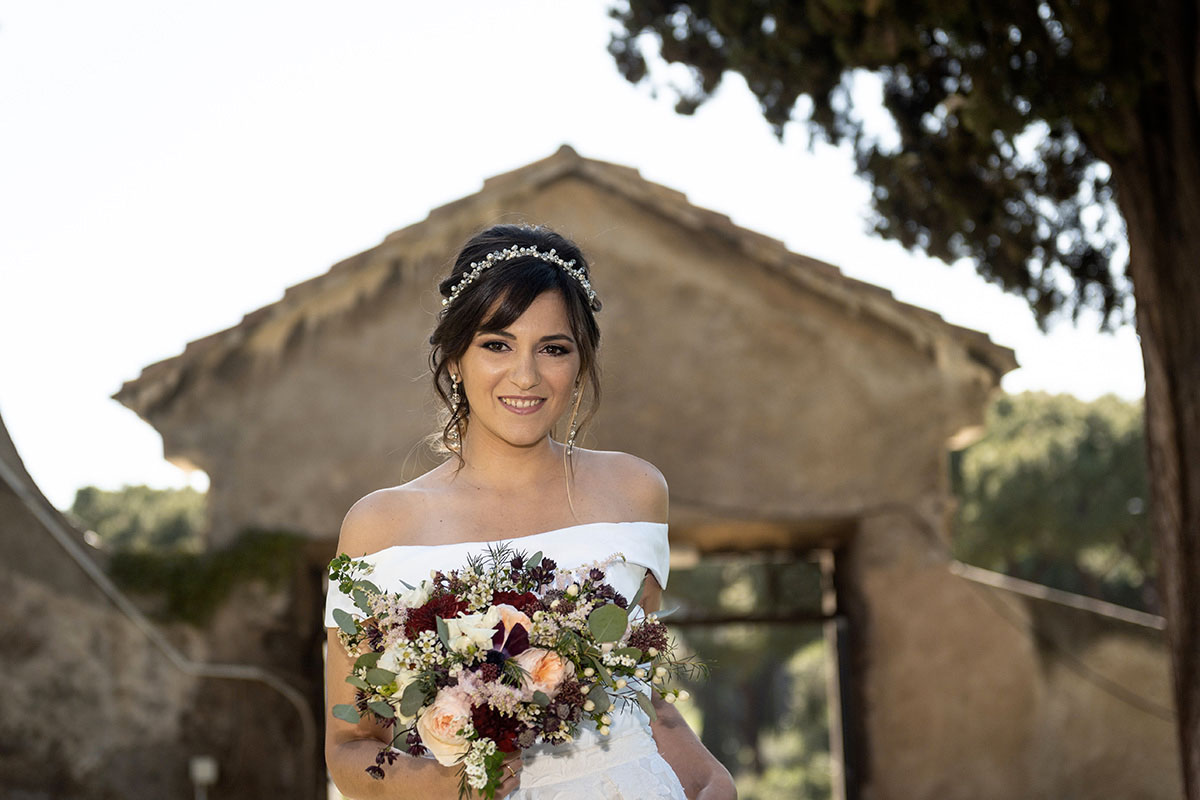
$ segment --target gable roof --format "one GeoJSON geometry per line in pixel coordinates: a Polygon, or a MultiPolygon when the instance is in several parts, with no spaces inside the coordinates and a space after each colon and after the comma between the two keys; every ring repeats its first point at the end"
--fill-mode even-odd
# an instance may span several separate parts
{"type": "Polygon", "coordinates": [[[487,179],[479,192],[431,210],[426,219],[390,234],[378,245],[334,265],[328,272],[287,288],[280,300],[246,314],[238,324],[188,343],[181,354],[146,366],[138,378],[128,381],[112,396],[148,421],[171,402],[197,374],[216,367],[231,357],[280,352],[289,340],[329,318],[349,312],[398,277],[403,265],[396,259],[378,258],[387,252],[416,248],[428,252],[428,240],[441,240],[444,223],[479,208],[483,220],[498,206],[511,207],[548,184],[570,176],[614,193],[690,231],[720,239],[745,256],[748,262],[769,270],[843,308],[849,314],[870,316],[898,331],[919,350],[932,353],[937,338],[945,336],[961,344],[969,356],[998,378],[1018,366],[1013,349],[995,344],[984,333],[948,323],[932,311],[896,300],[889,290],[845,276],[836,266],[789,251],[782,242],[734,224],[728,216],[691,204],[683,193],[644,179],[634,168],[582,157],[566,144],[550,157],[487,179]]]}

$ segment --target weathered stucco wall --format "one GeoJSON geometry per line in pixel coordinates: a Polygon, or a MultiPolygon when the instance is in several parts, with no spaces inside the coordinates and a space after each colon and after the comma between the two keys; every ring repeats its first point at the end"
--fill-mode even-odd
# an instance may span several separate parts
{"type": "MultiPolygon", "coordinates": [[[[80,533],[66,525],[29,479],[0,421],[0,628],[0,797],[24,800],[126,800],[130,798],[193,798],[188,768],[192,755],[215,756],[220,774],[212,795],[235,800],[254,800],[278,794],[314,800],[324,795],[324,771],[315,747],[303,747],[298,710],[262,682],[192,677],[177,667],[111,600],[53,537],[44,520],[48,517],[64,536],[82,546],[80,533]]],[[[311,626],[322,598],[304,588],[319,584],[318,576],[304,572],[285,585],[271,588],[256,579],[237,585],[207,625],[161,624],[157,627],[186,658],[196,663],[222,662],[265,666],[308,692],[312,707],[319,713],[323,699],[319,681],[321,632],[311,626]]]]}
{"type": "Polygon", "coordinates": [[[869,518],[839,561],[842,601],[851,618],[857,737],[864,800],[999,800],[1016,797],[1038,800],[1134,798],[1173,800],[1182,796],[1174,722],[1162,716],[1171,706],[1169,661],[1160,630],[984,584],[952,573],[918,514],[895,514],[869,518]],[[1156,705],[1147,711],[1107,691],[1114,683],[1156,705]]]}
{"type": "Polygon", "coordinates": [[[0,709],[0,797],[54,800],[142,797],[187,797],[191,792],[186,770],[188,710],[194,684],[148,646],[143,636],[121,616],[52,539],[4,481],[0,481],[0,596],[5,597],[0,617],[0,682],[4,687],[0,709]]]}

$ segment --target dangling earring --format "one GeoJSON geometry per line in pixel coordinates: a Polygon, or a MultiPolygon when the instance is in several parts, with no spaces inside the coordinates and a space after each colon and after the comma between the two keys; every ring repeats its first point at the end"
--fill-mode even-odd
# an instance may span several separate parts
{"type": "Polygon", "coordinates": [[[453,426],[447,435],[448,444],[451,450],[459,450],[460,442],[458,412],[462,400],[459,390],[460,379],[458,375],[451,374],[452,384],[452,390],[450,399],[451,403],[452,419],[453,426]]]}
{"type": "Polygon", "coordinates": [[[574,389],[571,401],[573,411],[568,434],[566,455],[570,457],[573,452],[574,443],[577,432],[577,403],[579,395],[579,384],[577,383],[574,389]]]}

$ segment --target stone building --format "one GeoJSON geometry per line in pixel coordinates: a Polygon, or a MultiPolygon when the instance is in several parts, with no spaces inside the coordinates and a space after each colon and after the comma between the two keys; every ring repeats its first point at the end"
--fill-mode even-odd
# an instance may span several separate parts
{"type": "Polygon", "coordinates": [[[426,218],[286,292],[280,300],[148,367],[114,396],[161,432],[167,458],[210,475],[210,544],[222,547],[248,528],[296,531],[311,539],[309,567],[285,626],[301,644],[305,663],[276,661],[297,648],[261,653],[269,667],[307,674],[306,689],[319,707],[320,577],[347,507],[372,489],[404,482],[437,463],[420,445],[433,423],[425,344],[441,301],[434,288],[461,244],[478,230],[498,222],[541,222],[575,239],[589,256],[602,310],[604,403],[583,446],[634,452],[657,464],[671,485],[672,542],[681,553],[765,550],[830,551],[832,633],[840,669],[835,752],[845,765],[845,796],[862,798],[1173,797],[1179,794],[1173,727],[1103,682],[1168,706],[1167,665],[1155,619],[1045,593],[980,572],[950,569],[947,452],[976,435],[989,396],[1016,362],[1011,350],[783,246],[642,177],[633,169],[583,158],[565,146],[550,158],[487,180],[480,192],[432,211],[426,218]],[[312,613],[307,631],[297,622],[297,607],[312,613]],[[1076,649],[1052,647],[1066,636],[1076,649]]]}

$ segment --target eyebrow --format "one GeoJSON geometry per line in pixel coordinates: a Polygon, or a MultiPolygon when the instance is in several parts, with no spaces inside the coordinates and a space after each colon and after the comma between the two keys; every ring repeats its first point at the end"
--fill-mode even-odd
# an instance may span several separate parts
{"type": "MultiPolygon", "coordinates": [[[[511,340],[515,340],[517,336],[506,330],[497,330],[481,329],[476,333],[476,337],[486,335],[497,335],[511,340]]],[[[567,334],[563,333],[558,333],[541,337],[538,341],[539,344],[550,341],[562,340],[574,344],[575,340],[567,334]]]]}

